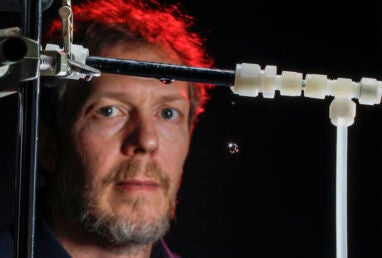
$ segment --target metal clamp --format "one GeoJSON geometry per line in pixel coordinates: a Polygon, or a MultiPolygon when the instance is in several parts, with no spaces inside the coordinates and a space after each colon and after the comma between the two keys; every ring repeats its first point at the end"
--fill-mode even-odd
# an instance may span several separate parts
{"type": "Polygon", "coordinates": [[[16,27],[0,29],[0,98],[15,92],[17,83],[24,81],[32,80],[37,78],[39,73],[39,44],[35,41],[23,36],[20,28],[16,27]]]}

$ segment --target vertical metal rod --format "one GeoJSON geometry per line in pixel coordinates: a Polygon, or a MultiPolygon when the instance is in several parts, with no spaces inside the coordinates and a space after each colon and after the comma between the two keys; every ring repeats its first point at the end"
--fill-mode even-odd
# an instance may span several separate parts
{"type": "MultiPolygon", "coordinates": [[[[16,179],[17,193],[16,221],[14,253],[14,257],[21,258],[33,258],[35,245],[35,216],[36,212],[37,166],[38,114],[39,92],[40,84],[39,73],[37,79],[29,82],[21,83],[18,87],[19,107],[17,148],[18,158],[16,179]]],[[[24,36],[33,39],[40,44],[42,24],[42,15],[41,0],[24,0],[22,28],[24,36]]]]}

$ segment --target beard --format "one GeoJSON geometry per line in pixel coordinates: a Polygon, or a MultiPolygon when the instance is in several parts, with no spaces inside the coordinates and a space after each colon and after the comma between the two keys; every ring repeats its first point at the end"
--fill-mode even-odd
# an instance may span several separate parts
{"type": "Polygon", "coordinates": [[[122,217],[117,214],[110,215],[99,210],[92,208],[92,212],[90,209],[86,209],[82,214],[80,218],[81,223],[83,224],[86,231],[96,235],[102,239],[107,241],[107,243],[114,246],[135,245],[144,245],[156,242],[167,233],[170,223],[170,217],[168,212],[165,216],[159,216],[149,220],[141,216],[137,216],[137,218],[122,217]]]}
{"type": "Polygon", "coordinates": [[[143,167],[143,162],[133,159],[113,169],[108,177],[103,179],[101,183],[95,183],[86,185],[82,191],[63,191],[67,193],[70,192],[75,195],[60,197],[66,200],[61,203],[71,205],[78,208],[75,217],[80,221],[83,226],[85,231],[90,233],[103,242],[113,246],[124,246],[128,245],[135,246],[151,244],[156,242],[168,232],[170,226],[170,222],[174,215],[176,200],[176,192],[170,191],[169,183],[169,179],[156,163],[150,162],[143,167]],[[144,214],[141,207],[147,205],[144,197],[124,197],[123,202],[131,207],[130,211],[123,214],[108,211],[103,208],[100,202],[106,191],[107,187],[116,182],[132,178],[138,173],[143,173],[148,177],[156,179],[160,182],[161,188],[167,198],[168,202],[165,206],[167,210],[160,212],[154,216],[149,217],[144,214]]]}

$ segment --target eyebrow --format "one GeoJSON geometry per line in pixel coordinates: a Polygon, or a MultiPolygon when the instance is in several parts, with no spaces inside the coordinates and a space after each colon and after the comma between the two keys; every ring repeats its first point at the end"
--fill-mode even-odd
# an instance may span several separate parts
{"type": "MultiPolygon", "coordinates": [[[[129,101],[129,100],[133,97],[129,95],[124,93],[125,92],[117,92],[107,91],[100,94],[99,93],[98,97],[105,97],[110,98],[117,99],[123,102],[129,101]]],[[[158,98],[160,101],[165,102],[181,100],[184,101],[189,102],[189,97],[188,95],[186,96],[182,94],[172,94],[168,95],[165,95],[158,98]]]]}
{"type": "Polygon", "coordinates": [[[163,96],[158,99],[160,99],[166,102],[171,101],[181,100],[184,101],[188,102],[189,99],[188,96],[184,96],[181,94],[176,94],[178,95],[172,94],[174,95],[169,95],[163,96]]]}

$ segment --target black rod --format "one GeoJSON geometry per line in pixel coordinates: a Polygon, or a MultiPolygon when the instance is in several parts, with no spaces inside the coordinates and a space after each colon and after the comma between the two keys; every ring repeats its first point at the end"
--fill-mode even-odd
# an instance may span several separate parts
{"type": "Polygon", "coordinates": [[[93,56],[89,56],[86,60],[86,64],[103,72],[108,73],[128,75],[162,79],[170,79],[200,83],[213,84],[220,86],[230,86],[234,85],[235,73],[233,70],[227,70],[195,67],[179,65],[131,60],[109,58],[93,56]]]}
{"type": "MultiPolygon", "coordinates": [[[[16,235],[14,249],[14,257],[21,258],[33,258],[35,247],[35,218],[36,212],[37,164],[38,115],[39,92],[40,86],[39,75],[36,80],[21,83],[18,87],[19,114],[18,121],[17,158],[16,185],[17,189],[16,222],[16,235]]],[[[23,0],[23,13],[22,30],[25,37],[33,39],[39,44],[40,42],[42,26],[42,13],[41,0],[23,0]]]]}

